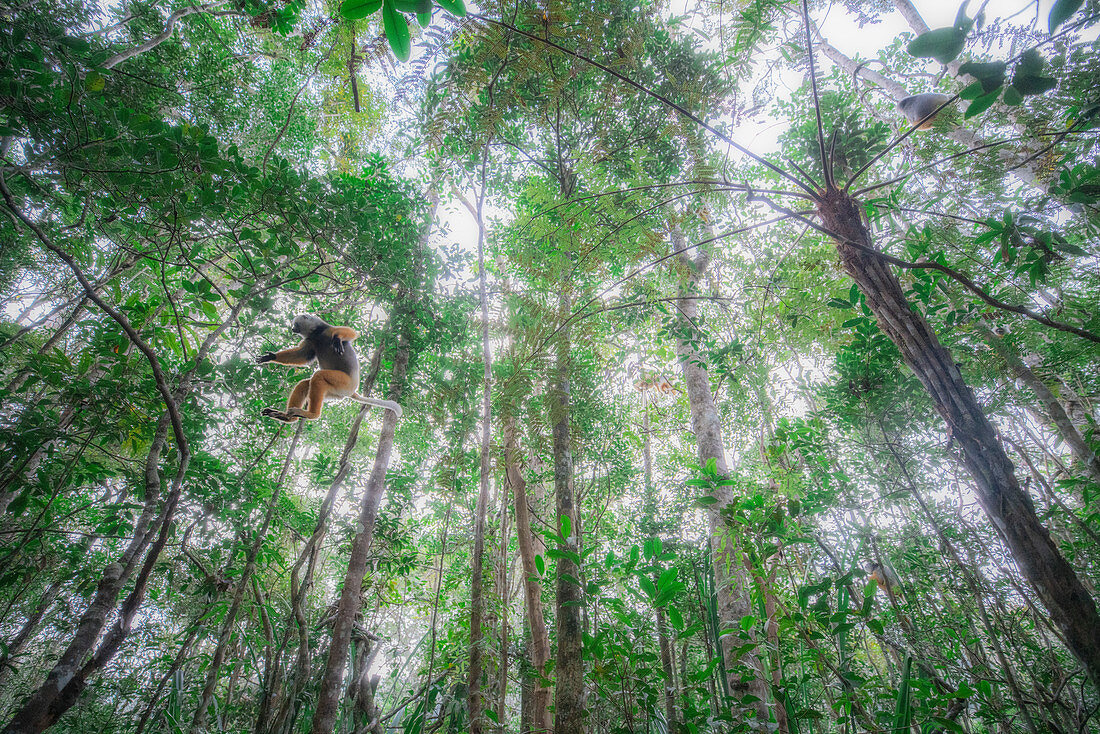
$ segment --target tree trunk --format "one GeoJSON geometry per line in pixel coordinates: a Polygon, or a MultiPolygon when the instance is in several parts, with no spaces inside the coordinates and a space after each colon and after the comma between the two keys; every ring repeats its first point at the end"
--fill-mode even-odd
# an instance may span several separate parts
{"type": "Polygon", "coordinates": [[[549,731],[552,726],[549,710],[551,689],[541,682],[548,674],[546,666],[550,658],[550,644],[541,601],[541,584],[535,561],[536,552],[530,517],[530,510],[525,481],[520,464],[520,451],[515,420],[508,409],[504,408],[502,412],[506,478],[513,491],[516,522],[516,531],[523,576],[525,611],[531,638],[530,660],[536,674],[531,689],[531,731],[536,734],[549,731]]]}
{"type": "MultiPolygon", "coordinates": [[[[750,632],[749,649],[743,650],[738,634],[740,620],[752,613],[749,593],[751,581],[739,557],[738,551],[721,518],[721,511],[734,500],[728,485],[715,488],[717,503],[711,505],[708,512],[716,587],[721,654],[726,665],[728,689],[741,711],[755,713],[755,721],[748,722],[753,729],[765,729],[769,720],[768,687],[763,665],[755,648],[755,638],[750,632]],[[739,666],[746,666],[753,674],[746,682],[736,671],[739,666]],[[756,700],[744,701],[747,696],[756,700]]],[[[704,359],[688,338],[697,328],[696,290],[709,259],[705,251],[694,261],[683,253],[685,239],[677,227],[672,230],[672,246],[680,253],[677,259],[688,272],[681,285],[677,305],[682,332],[677,341],[677,350],[689,403],[700,465],[704,466],[714,460],[719,477],[728,476],[721,425],[712,394],[704,359]]]]}
{"type": "Polygon", "coordinates": [[[262,524],[248,550],[244,567],[237,582],[229,607],[224,616],[217,644],[208,668],[205,683],[191,725],[191,734],[201,734],[207,728],[207,713],[210,705],[213,701],[221,666],[224,661],[236,623],[236,618],[250,579],[255,568],[257,558],[276,510],[287,475],[304,426],[304,421],[299,420],[274,490],[269,500],[262,524]]]}
{"type": "Polygon", "coordinates": [[[1030,389],[1044,409],[1043,416],[1054,428],[1083,468],[1086,475],[1094,482],[1100,485],[1100,460],[1072,421],[1063,405],[1050,389],[1023,361],[1014,348],[983,325],[978,326],[985,340],[1004,361],[1010,373],[1030,389]]]}
{"type": "MultiPolygon", "coordinates": [[[[334,730],[340,702],[347,656],[353,625],[359,609],[361,589],[378,510],[385,490],[385,481],[394,443],[397,417],[393,411],[385,410],[375,460],[362,502],[359,520],[359,530],[354,539],[349,557],[348,566],[333,625],[332,638],[311,727],[312,734],[330,734],[334,730]]],[[[394,355],[388,399],[399,403],[405,386],[409,355],[409,340],[403,332],[394,355]]]]}
{"type": "MultiPolygon", "coordinates": [[[[582,590],[579,584],[579,565],[576,560],[580,545],[578,539],[578,512],[575,503],[569,417],[570,407],[569,353],[570,349],[570,330],[567,326],[558,335],[555,385],[550,398],[553,429],[554,476],[557,514],[554,523],[554,530],[561,534],[563,517],[570,520],[569,536],[558,544],[563,555],[557,559],[556,590],[557,652],[555,671],[555,734],[584,734],[585,728],[584,676],[582,650],[582,590]]],[[[559,316],[564,320],[570,315],[571,299],[568,289],[562,289],[559,316]]]]}
{"type": "MultiPolygon", "coordinates": [[[[672,644],[669,636],[668,623],[662,607],[654,606],[660,660],[665,679],[663,693],[666,727],[669,732],[679,732],[678,716],[676,709],[676,692],[672,644]]],[[[651,526],[655,526],[656,504],[656,489],[653,472],[648,393],[643,389],[641,394],[643,403],[643,470],[646,494],[644,502],[646,510],[646,520],[651,526]]],[[[654,571],[654,586],[657,587],[658,573],[654,571]]],[[[639,370],[642,362],[639,358],[639,370]]]]}
{"type": "Polygon", "coordinates": [[[480,481],[474,521],[473,551],[471,561],[471,593],[469,665],[467,681],[467,700],[470,734],[484,734],[482,715],[484,696],[482,681],[483,673],[483,638],[482,625],[485,612],[484,583],[484,564],[486,523],[489,494],[491,407],[490,397],[491,377],[491,357],[484,245],[484,227],[481,217],[484,189],[484,180],[475,213],[478,224],[478,256],[480,305],[482,321],[483,380],[482,391],[482,429],[480,459],[480,481]]]}
{"type": "Polygon", "coordinates": [[[978,500],[1015,559],[1024,576],[1034,586],[1066,640],[1068,648],[1082,662],[1093,685],[1100,689],[1100,621],[1095,604],[1070,565],[1065,561],[1036,514],[1031,498],[1020,488],[1011,463],[994,430],[951,358],[921,313],[909,304],[898,280],[885,261],[874,252],[869,231],[861,219],[859,205],[845,192],[830,190],[818,206],[823,224],[834,236],[844,268],[857,283],[883,332],[898,346],[904,360],[927,389],[938,411],[947,423],[950,437],[962,448],[962,462],[973,478],[978,500]]]}

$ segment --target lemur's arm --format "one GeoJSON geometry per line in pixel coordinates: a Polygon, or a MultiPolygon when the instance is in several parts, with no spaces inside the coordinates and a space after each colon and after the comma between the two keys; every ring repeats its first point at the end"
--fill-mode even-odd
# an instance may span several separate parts
{"type": "Polygon", "coordinates": [[[341,327],[330,327],[328,334],[332,341],[332,348],[338,354],[343,354],[343,341],[350,341],[354,340],[358,337],[358,333],[349,327],[339,326],[341,327]]]}
{"type": "Polygon", "coordinates": [[[272,361],[286,365],[307,365],[315,356],[315,350],[308,340],[305,340],[296,347],[291,349],[282,350],[278,352],[269,352],[261,355],[256,358],[256,363],[261,364],[272,361]]]}

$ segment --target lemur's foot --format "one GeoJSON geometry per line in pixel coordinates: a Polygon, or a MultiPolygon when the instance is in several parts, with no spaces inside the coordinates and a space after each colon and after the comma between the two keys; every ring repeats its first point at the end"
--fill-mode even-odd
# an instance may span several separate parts
{"type": "Polygon", "coordinates": [[[262,410],[262,415],[285,423],[292,423],[298,420],[298,416],[292,416],[285,412],[271,407],[267,407],[262,410]]]}

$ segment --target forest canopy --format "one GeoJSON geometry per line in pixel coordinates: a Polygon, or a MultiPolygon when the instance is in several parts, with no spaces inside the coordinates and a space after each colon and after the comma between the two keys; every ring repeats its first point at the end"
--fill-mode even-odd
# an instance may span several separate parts
{"type": "Polygon", "coordinates": [[[4,732],[623,734],[1100,731],[1100,8],[1094,0],[997,0],[975,3],[754,0],[714,3],[619,0],[216,0],[196,2],[0,1],[0,725],[4,732]]]}

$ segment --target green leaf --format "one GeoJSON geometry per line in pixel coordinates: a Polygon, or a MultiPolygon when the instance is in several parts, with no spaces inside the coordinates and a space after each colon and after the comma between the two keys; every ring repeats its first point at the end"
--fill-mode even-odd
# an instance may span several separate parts
{"type": "Polygon", "coordinates": [[[1017,106],[1023,102],[1023,96],[1014,86],[1010,86],[1005,89],[1003,101],[1007,106],[1017,106]]]}
{"type": "Polygon", "coordinates": [[[678,631],[683,630],[684,626],[684,621],[681,613],[674,607],[668,607],[667,612],[669,620],[673,627],[678,631]]]}
{"type": "Polygon", "coordinates": [[[414,13],[418,12],[419,3],[418,0],[393,0],[393,4],[396,9],[403,13],[414,13]]]}
{"type": "Polygon", "coordinates": [[[466,9],[463,0],[435,0],[437,5],[453,15],[460,17],[466,17],[466,9]]]}
{"type": "Polygon", "coordinates": [[[542,555],[536,555],[534,560],[536,569],[540,577],[545,574],[545,561],[542,555]]]}
{"type": "Polygon", "coordinates": [[[1048,17],[1048,25],[1049,33],[1053,34],[1055,29],[1071,17],[1083,4],[1083,0],[1057,0],[1051,10],[1048,17]]]}
{"type": "Polygon", "coordinates": [[[375,13],[381,8],[383,4],[382,0],[344,0],[339,7],[339,13],[342,17],[353,20],[364,18],[375,13]]]}
{"type": "Polygon", "coordinates": [[[407,21],[404,16],[394,7],[393,0],[384,0],[382,8],[383,23],[386,36],[396,58],[403,63],[409,60],[411,53],[411,39],[407,21]]]}
{"type": "Polygon", "coordinates": [[[893,734],[907,734],[912,722],[912,713],[910,693],[910,684],[911,658],[906,656],[901,677],[901,682],[896,696],[895,711],[893,722],[893,734]]]}
{"type": "Polygon", "coordinates": [[[977,79],[981,85],[982,91],[986,93],[990,92],[1004,84],[1007,66],[1007,62],[989,62],[985,63],[975,62],[967,62],[960,66],[959,72],[971,75],[977,79]]]}
{"type": "Polygon", "coordinates": [[[838,309],[849,309],[853,308],[852,303],[836,298],[834,298],[829,301],[828,306],[838,309]]]}
{"type": "Polygon", "coordinates": [[[641,575],[639,577],[639,585],[644,592],[652,599],[657,596],[657,591],[652,581],[647,576],[641,575]]]}
{"type": "Polygon", "coordinates": [[[564,514],[560,516],[559,521],[560,533],[562,538],[569,538],[571,535],[571,518],[567,515],[564,514]]]}
{"type": "Polygon", "coordinates": [[[1054,88],[1057,84],[1056,79],[1050,77],[1040,76],[1028,76],[1022,77],[1016,76],[1013,80],[1011,88],[1016,90],[1023,96],[1033,96],[1042,94],[1054,88]]]}
{"type": "Polygon", "coordinates": [[[912,55],[919,58],[932,58],[943,64],[947,64],[958,56],[964,48],[966,35],[966,31],[956,27],[949,27],[932,30],[922,34],[909,43],[907,50],[912,55]]]}
{"type": "Polygon", "coordinates": [[[658,588],[663,589],[667,587],[674,582],[677,576],[678,570],[676,567],[670,567],[661,574],[657,582],[658,588]]]}
{"type": "Polygon", "coordinates": [[[968,107],[964,115],[965,120],[971,118],[989,109],[996,101],[1000,94],[1000,88],[975,99],[968,107]]]}

